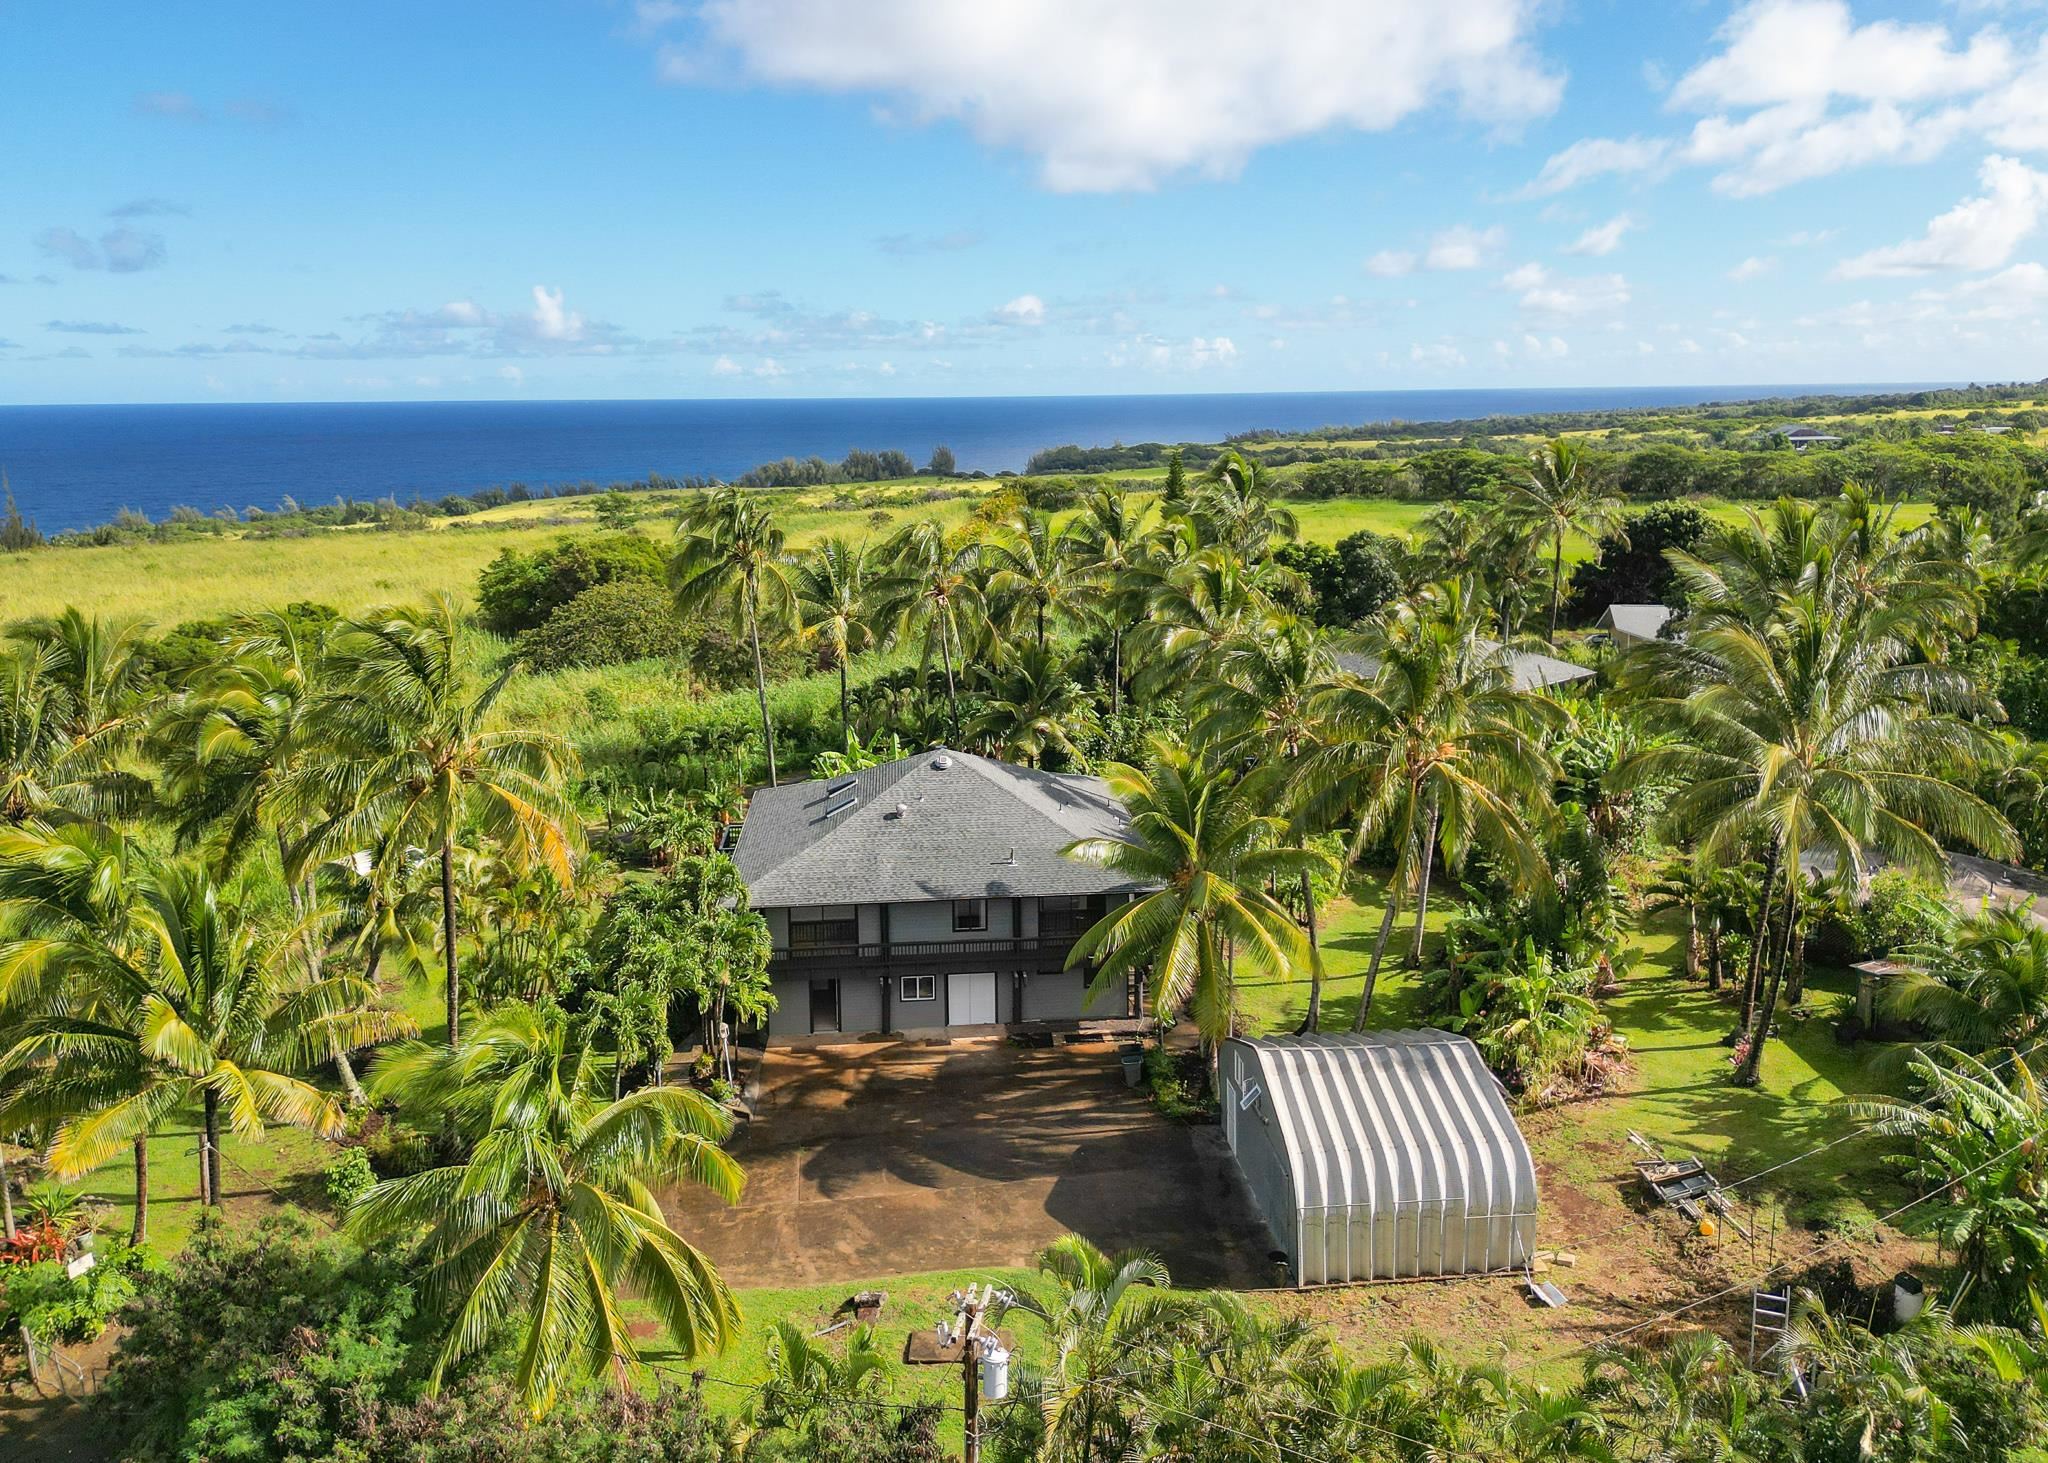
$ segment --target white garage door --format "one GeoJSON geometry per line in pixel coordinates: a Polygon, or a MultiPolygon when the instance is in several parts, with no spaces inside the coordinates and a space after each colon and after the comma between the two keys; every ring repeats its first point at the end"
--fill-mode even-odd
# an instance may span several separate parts
{"type": "Polygon", "coordinates": [[[949,976],[949,1025],[992,1024],[996,1023],[996,977],[994,973],[954,973],[949,976]]]}

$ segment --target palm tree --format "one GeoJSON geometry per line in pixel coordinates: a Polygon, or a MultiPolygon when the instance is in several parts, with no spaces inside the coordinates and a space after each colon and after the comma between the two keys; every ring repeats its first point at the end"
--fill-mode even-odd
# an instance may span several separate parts
{"type": "Polygon", "coordinates": [[[576,821],[563,785],[575,763],[574,749],[558,737],[527,729],[491,727],[491,711],[518,665],[514,660],[482,690],[473,689],[463,671],[456,606],[445,594],[417,609],[386,610],[339,624],[328,639],[326,666],[332,689],[307,716],[305,735],[320,742],[323,755],[295,768],[279,788],[280,816],[308,827],[291,852],[292,874],[314,853],[373,851],[372,881],[385,889],[400,886],[409,848],[431,849],[439,853],[447,1033],[450,1046],[459,1041],[458,909],[454,881],[455,841],[471,819],[504,851],[545,864],[565,886],[571,880],[576,821]]]}
{"type": "Polygon", "coordinates": [[[1134,1455],[1133,1414],[1118,1394],[1134,1392],[1153,1365],[1144,1354],[1189,1309],[1187,1300],[1172,1293],[1166,1266],[1149,1252],[1131,1249],[1110,1256],[1082,1237],[1069,1234],[1055,1241],[1037,1256],[1037,1269],[1054,1283],[1050,1297],[1021,1292],[1009,1308],[1032,1316],[1046,1328],[1045,1363],[1024,1375],[1019,1396],[1036,1409],[1041,1430],[1033,1456],[1055,1463],[1095,1463],[1134,1455]]]}
{"type": "Polygon", "coordinates": [[[1274,540],[1292,541],[1298,534],[1298,523],[1292,511],[1275,504],[1262,464],[1232,448],[1219,455],[1211,465],[1191,502],[1189,515],[1207,546],[1224,548],[1248,562],[1265,559],[1274,540]]]}
{"type": "Polygon", "coordinates": [[[921,633],[924,648],[922,664],[928,668],[935,650],[944,666],[952,736],[958,738],[960,727],[955,665],[962,613],[973,613],[983,603],[980,582],[980,547],[970,536],[950,536],[940,523],[926,519],[909,525],[884,549],[889,571],[880,590],[882,613],[904,633],[921,633]]]}
{"type": "Polygon", "coordinates": [[[1050,750],[1076,761],[1082,756],[1074,738],[1095,723],[1091,701],[1059,654],[1042,646],[1030,646],[1017,653],[1008,663],[986,671],[980,677],[985,697],[981,711],[966,729],[968,737],[988,740],[1002,757],[1037,768],[1050,750]]]}
{"type": "Polygon", "coordinates": [[[1285,821],[1271,812],[1282,792],[1281,774],[1271,766],[1242,772],[1161,741],[1155,744],[1157,767],[1151,774],[1120,763],[1106,769],[1110,788],[1129,812],[1129,827],[1117,836],[1082,839],[1067,847],[1066,855],[1115,870],[1152,890],[1110,911],[1075,943],[1074,958],[1101,961],[1090,990],[1097,993],[1150,967],[1150,1006],[1162,1020],[1188,1006],[1212,1059],[1219,1044],[1236,1030],[1236,972],[1240,965],[1268,978],[1285,979],[1308,959],[1302,932],[1285,906],[1267,891],[1270,883],[1328,866],[1323,854],[1285,842],[1285,821]]]}
{"type": "Polygon", "coordinates": [[[1772,925],[1779,875],[1803,870],[1803,855],[1824,850],[1847,877],[1859,883],[1871,848],[1899,865],[1934,875],[1946,870],[1939,838],[1954,838],[1997,854],[2013,847],[2012,830],[1990,805],[1947,778],[1995,762],[2003,746],[1993,733],[1965,716],[1987,708],[1964,669],[1913,659],[1909,631],[1926,622],[1910,606],[1853,608],[1829,583],[1814,583],[1781,601],[1771,619],[1759,627],[1717,614],[1695,625],[1685,641],[1644,646],[1636,674],[1661,694],[1653,705],[1679,736],[1632,756],[1616,780],[1656,777],[1674,786],[1666,813],[1712,863],[1760,843],[1766,856],[1752,966],[1765,983],[1737,1080],[1754,1084],[1783,980],[1804,877],[1784,877],[1784,917],[1772,925]]]}
{"type": "Polygon", "coordinates": [[[1239,639],[1267,634],[1278,612],[1273,596],[1297,577],[1270,560],[1250,562],[1228,548],[1211,546],[1162,572],[1150,596],[1149,617],[1140,630],[1145,664],[1137,679],[1140,685],[1153,689],[1177,688],[1203,680],[1216,654],[1239,639]]]}
{"type": "Polygon", "coordinates": [[[93,741],[77,739],[68,728],[68,696],[53,675],[56,653],[46,646],[21,646],[0,657],[0,818],[16,826],[32,818],[47,820],[114,815],[137,801],[138,781],[130,775],[110,770],[93,741]]]}
{"type": "Polygon", "coordinates": [[[756,686],[770,785],[778,782],[774,730],[767,702],[762,636],[763,620],[800,629],[794,590],[784,552],[784,535],[762,500],[721,484],[700,494],[677,522],[681,543],[669,569],[678,610],[685,615],[722,601],[729,605],[736,623],[748,636],[752,647],[756,686]]]}
{"type": "Polygon", "coordinates": [[[1595,539],[1622,531],[1622,501],[1599,485],[1578,441],[1558,436],[1534,454],[1527,479],[1510,484],[1509,510],[1535,534],[1550,538],[1552,565],[1548,640],[1555,645],[1563,583],[1562,551],[1566,535],[1574,530],[1595,539]]]}
{"type": "Polygon", "coordinates": [[[744,1175],[719,1145],[732,1126],[724,1111],[691,1088],[651,1087],[614,1099],[610,1057],[571,1041],[569,1020],[560,1010],[510,1004],[492,1011],[458,1047],[412,1043],[389,1051],[372,1071],[371,1088],[426,1124],[446,1124],[466,1148],[463,1161],[378,1183],[351,1207],[347,1228],[364,1245],[420,1241],[425,1270],[424,1298],[447,1322],[428,1384],[437,1390],[453,1366],[489,1347],[510,1327],[522,1328],[514,1383],[533,1414],[544,1413],[574,1375],[610,1372],[622,1390],[644,1374],[641,1351],[622,1310],[626,1288],[651,1309],[675,1347],[686,1357],[723,1349],[738,1333],[739,1307],[709,1260],[669,1224],[655,1191],[686,1182],[703,1185],[730,1204],[738,1201],[744,1175]]]}
{"type": "Polygon", "coordinates": [[[1909,1065],[1926,1097],[1917,1102],[1887,1095],[1844,1101],[1846,1111],[1876,1135],[1911,1140],[1910,1168],[1930,1204],[1922,1219],[1954,1255],[1963,1278],[1950,1300],[1950,1308],[1960,1312],[1978,1286],[1995,1293],[1990,1313],[1999,1314],[2048,1276],[2048,1113],[2048,1101],[2033,1068],[2025,1062],[1997,1062],[1947,1046],[1917,1049],[1909,1065]]]}
{"type": "Polygon", "coordinates": [[[1029,611],[1033,618],[1035,647],[1044,650],[1048,623],[1078,618],[1089,584],[1079,561],[1083,540],[1073,524],[1055,528],[1051,515],[1026,509],[997,527],[986,541],[990,595],[995,604],[1029,611]]]}
{"type": "Polygon", "coordinates": [[[1096,488],[1084,497],[1074,528],[1077,552],[1100,614],[1109,631],[1111,650],[1110,685],[1112,718],[1119,714],[1123,687],[1123,645],[1129,629],[1143,614],[1150,569],[1146,526],[1148,507],[1123,489],[1112,484],[1096,488]]]}
{"type": "Polygon", "coordinates": [[[761,1384],[748,1411],[748,1425],[758,1433],[796,1433],[820,1418],[860,1411],[875,1404],[888,1372],[889,1358],[877,1342],[872,1326],[858,1325],[849,1333],[844,1350],[836,1353],[807,1334],[805,1328],[784,1316],[774,1320],[768,1350],[768,1379],[761,1384]]]}
{"type": "Polygon", "coordinates": [[[374,989],[359,977],[330,975],[311,980],[294,963],[300,931],[269,927],[224,901],[204,863],[190,857],[152,859],[120,833],[96,824],[0,831],[0,904],[13,935],[0,950],[14,1039],[0,1066],[9,1078],[4,1119],[59,1123],[49,1162],[57,1177],[71,1179],[100,1165],[124,1144],[136,1147],[139,1233],[146,1227],[146,1139],[172,1114],[196,1099],[202,1108],[201,1201],[221,1203],[221,1119],[243,1136],[259,1135],[266,1121],[286,1122],[332,1137],[341,1130],[341,1115],[330,1096],[289,1073],[326,1056],[334,1043],[361,1046],[412,1030],[406,1017],[378,1006],[374,989]]]}
{"type": "MultiPolygon", "coordinates": [[[[180,845],[207,841],[216,870],[224,877],[266,831],[273,842],[293,911],[308,932],[303,952],[313,980],[319,980],[325,953],[318,922],[306,919],[320,906],[315,877],[310,866],[295,878],[290,871],[292,843],[305,832],[305,819],[281,820],[277,793],[296,767],[322,754],[316,738],[305,735],[304,724],[322,689],[321,635],[281,612],[265,611],[244,618],[233,628],[224,657],[200,671],[184,696],[174,699],[152,728],[149,740],[160,770],[163,800],[169,805],[180,845]]],[[[366,1101],[346,1050],[330,1053],[350,1103],[357,1106],[366,1101]]]]}
{"type": "Polygon", "coordinates": [[[1394,855],[1384,892],[1385,906],[1353,1029],[1363,1030],[1386,948],[1404,898],[1414,894],[1418,932],[1427,911],[1429,873],[1441,844],[1447,866],[1456,867],[1475,849],[1486,850],[1512,882],[1528,883],[1542,866],[1531,824],[1541,819],[1555,772],[1538,733],[1565,720],[1563,709],[1541,694],[1516,690],[1506,649],[1479,636],[1476,622],[1454,592],[1432,607],[1403,603],[1374,618],[1358,641],[1369,674],[1345,678],[1317,695],[1316,709],[1325,727],[1325,742],[1303,759],[1296,774],[1304,817],[1326,826],[1352,821],[1351,861],[1384,842],[1394,855]]]}
{"type": "MultiPolygon", "coordinates": [[[[1225,644],[1214,656],[1209,676],[1190,695],[1193,741],[1216,748],[1221,756],[1240,758],[1275,756],[1289,763],[1320,742],[1322,731],[1314,700],[1336,674],[1336,665],[1325,638],[1312,623],[1286,614],[1275,618],[1269,634],[1245,636],[1225,644]]],[[[1297,878],[1310,956],[1310,994],[1301,1029],[1320,1030],[1324,974],[1313,881],[1305,869],[1297,878]]]]}
{"type": "Polygon", "coordinates": [[[1907,973],[1888,981],[1883,992],[1885,1008],[1895,1018],[1920,1025],[1940,1041],[1982,1056],[2010,1052],[2022,1056],[2048,1038],[2048,931],[2038,923],[2029,907],[1990,909],[1965,922],[1954,938],[1918,954],[1930,962],[1927,970],[1907,973]]]}
{"type": "Polygon", "coordinates": [[[853,744],[848,682],[851,657],[875,645],[873,569],[867,544],[854,545],[837,537],[823,540],[791,572],[790,583],[805,640],[822,647],[838,671],[843,751],[853,744]]]}

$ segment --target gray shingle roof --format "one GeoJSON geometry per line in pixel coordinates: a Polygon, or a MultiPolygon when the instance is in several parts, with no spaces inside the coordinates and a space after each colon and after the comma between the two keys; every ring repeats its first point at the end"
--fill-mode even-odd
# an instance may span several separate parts
{"type": "Polygon", "coordinates": [[[1674,612],[1668,607],[1660,604],[1617,603],[1609,605],[1598,622],[1600,626],[1645,640],[1655,640],[1674,612]]]}
{"type": "Polygon", "coordinates": [[[756,909],[808,904],[887,903],[982,897],[1097,894],[1136,888],[1124,875],[1062,857],[1061,850],[1078,838],[1121,834],[1127,817],[1100,778],[1033,771],[958,751],[938,749],[843,777],[763,789],[752,798],[734,856],[756,909]]]}
{"type": "MultiPolygon", "coordinates": [[[[1595,676],[1594,670],[1538,652],[1514,651],[1510,653],[1511,683],[1516,690],[1524,691],[1567,683],[1595,676]]],[[[1378,674],[1379,663],[1376,657],[1354,652],[1338,652],[1333,658],[1339,669],[1368,678],[1378,674]]],[[[1491,655],[1502,648],[1500,642],[1480,636],[1477,643],[1483,654],[1491,655]]]]}

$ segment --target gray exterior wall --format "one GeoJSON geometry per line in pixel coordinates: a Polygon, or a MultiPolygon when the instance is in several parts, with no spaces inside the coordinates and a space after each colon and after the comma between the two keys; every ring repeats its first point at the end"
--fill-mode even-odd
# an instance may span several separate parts
{"type": "MultiPolygon", "coordinates": [[[[997,1022],[1122,1018],[1126,1013],[1122,985],[1089,1002],[1087,972],[1044,969],[1060,956],[967,950],[955,956],[922,952],[909,964],[885,967],[872,948],[886,944],[937,944],[1039,937],[1038,899],[1026,897],[989,898],[985,931],[954,931],[951,900],[886,905],[886,942],[883,905],[857,905],[858,940],[870,949],[864,958],[821,958],[796,973],[777,971],[771,985],[778,1002],[766,1025],[771,1039],[811,1035],[810,981],[814,979],[839,981],[840,1032],[855,1035],[886,1030],[901,1031],[964,1023],[951,1014],[947,974],[994,972],[997,1022]],[[912,972],[935,975],[935,1001],[904,1003],[898,977],[912,972]],[[1020,1014],[1017,974],[1025,971],[1020,1014]],[[889,973],[886,1003],[881,975],[886,967],[889,973]]],[[[762,909],[776,951],[788,949],[789,909],[762,909]]]]}

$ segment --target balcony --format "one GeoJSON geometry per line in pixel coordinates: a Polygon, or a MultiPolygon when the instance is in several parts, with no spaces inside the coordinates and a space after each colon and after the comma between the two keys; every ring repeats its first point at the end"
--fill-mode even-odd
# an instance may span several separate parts
{"type": "Polygon", "coordinates": [[[849,967],[873,969],[874,973],[903,971],[971,969],[994,961],[999,968],[1027,968],[1039,971],[1057,971],[1066,968],[1068,953],[1085,924],[1068,929],[1062,928],[1029,938],[971,936],[945,940],[830,944],[810,944],[774,951],[770,966],[771,976],[796,978],[813,972],[821,977],[832,971],[849,967]]]}

